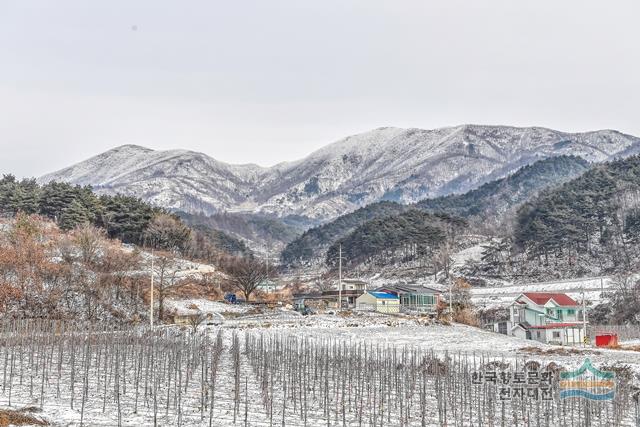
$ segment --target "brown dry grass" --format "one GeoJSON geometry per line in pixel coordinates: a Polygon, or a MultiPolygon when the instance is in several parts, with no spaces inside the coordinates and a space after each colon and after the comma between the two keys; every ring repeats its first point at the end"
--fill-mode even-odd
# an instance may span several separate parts
{"type": "Polygon", "coordinates": [[[50,424],[45,421],[36,418],[21,411],[12,410],[4,409],[0,409],[0,427],[19,426],[46,426],[50,424]]]}
{"type": "Polygon", "coordinates": [[[465,325],[479,327],[479,321],[477,316],[471,309],[465,308],[455,312],[453,318],[454,322],[460,323],[465,325]]]}

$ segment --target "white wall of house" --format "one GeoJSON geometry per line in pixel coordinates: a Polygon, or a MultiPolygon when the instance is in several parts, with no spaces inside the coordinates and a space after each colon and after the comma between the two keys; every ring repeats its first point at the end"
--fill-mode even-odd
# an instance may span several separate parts
{"type": "Polygon", "coordinates": [[[362,311],[377,311],[383,313],[400,313],[400,302],[398,298],[377,298],[367,292],[356,299],[356,309],[362,311]]]}
{"type": "Polygon", "coordinates": [[[366,283],[362,282],[353,281],[353,282],[344,280],[346,281],[342,281],[343,290],[356,290],[361,291],[359,290],[365,291],[367,286],[366,287],[366,283]]]}
{"type": "Polygon", "coordinates": [[[544,309],[541,307],[539,311],[535,308],[531,308],[521,305],[517,304],[513,304],[510,308],[510,321],[512,324],[523,323],[525,322],[530,324],[532,326],[541,326],[546,324],[545,321],[544,309]]]}
{"type": "Polygon", "coordinates": [[[550,299],[544,306],[538,305],[522,294],[516,299],[516,303],[512,304],[510,308],[510,319],[512,323],[526,322],[533,326],[540,326],[555,322],[563,323],[582,322],[583,316],[583,312],[582,307],[576,306],[560,306],[550,299]],[[521,302],[526,304],[517,304],[521,302]]]}
{"type": "Polygon", "coordinates": [[[356,309],[364,311],[375,311],[376,306],[377,302],[377,299],[367,292],[356,298],[356,309]]]}
{"type": "Polygon", "coordinates": [[[531,339],[539,342],[546,343],[547,341],[547,330],[543,329],[532,329],[531,331],[530,329],[531,339]]]}
{"type": "Polygon", "coordinates": [[[582,344],[584,336],[582,328],[577,327],[573,328],[569,328],[547,329],[547,338],[546,336],[547,343],[553,344],[566,345],[571,345],[582,344]]]}
{"type": "Polygon", "coordinates": [[[400,313],[400,303],[399,299],[378,299],[376,308],[378,312],[385,313],[400,313]]]}
{"type": "Polygon", "coordinates": [[[525,330],[520,327],[516,327],[511,331],[511,335],[512,335],[515,337],[523,339],[527,339],[526,332],[525,330]]]}

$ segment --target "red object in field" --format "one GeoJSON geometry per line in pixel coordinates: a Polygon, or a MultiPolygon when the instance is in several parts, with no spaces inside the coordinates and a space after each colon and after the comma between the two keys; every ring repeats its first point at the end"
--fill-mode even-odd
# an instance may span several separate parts
{"type": "Polygon", "coordinates": [[[597,347],[601,347],[616,346],[618,345],[618,335],[614,333],[608,333],[606,334],[602,334],[596,335],[595,342],[597,347]]]}

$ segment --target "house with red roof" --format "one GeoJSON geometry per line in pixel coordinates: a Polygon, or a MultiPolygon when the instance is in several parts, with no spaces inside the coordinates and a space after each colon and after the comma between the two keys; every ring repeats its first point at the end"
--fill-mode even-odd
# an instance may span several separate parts
{"type": "Polygon", "coordinates": [[[583,331],[583,321],[585,314],[581,305],[569,296],[563,293],[531,292],[526,292],[519,295],[510,306],[510,318],[508,331],[510,335],[526,339],[530,339],[553,344],[569,345],[582,343],[584,338],[583,331]]]}

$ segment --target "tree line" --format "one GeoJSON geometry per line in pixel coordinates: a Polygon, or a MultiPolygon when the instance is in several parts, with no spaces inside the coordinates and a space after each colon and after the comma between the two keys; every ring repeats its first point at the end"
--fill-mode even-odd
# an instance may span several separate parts
{"type": "Polygon", "coordinates": [[[381,262],[385,264],[395,261],[419,258],[436,259],[442,252],[448,252],[455,243],[456,237],[466,226],[466,221],[460,218],[441,213],[435,214],[415,209],[411,209],[405,212],[369,221],[358,227],[350,234],[334,243],[327,252],[326,263],[331,266],[336,266],[341,248],[343,257],[350,263],[355,264],[367,262],[381,262]]]}
{"type": "Polygon", "coordinates": [[[82,224],[91,224],[104,229],[110,238],[116,238],[126,243],[143,244],[145,230],[154,216],[165,212],[161,209],[150,205],[134,197],[119,195],[111,196],[107,195],[97,196],[90,186],[81,186],[55,182],[39,185],[35,179],[18,180],[12,175],[4,175],[0,182],[0,214],[13,216],[19,212],[27,214],[37,214],[53,220],[63,230],[71,230],[82,224]]]}
{"type": "MultiPolygon", "coordinates": [[[[381,238],[382,234],[399,235],[404,231],[389,232],[389,227],[403,227],[402,215],[409,210],[420,210],[464,218],[471,223],[478,232],[500,229],[504,221],[512,219],[518,206],[546,188],[552,187],[578,176],[590,168],[589,162],[575,156],[558,156],[540,160],[529,165],[524,166],[506,177],[488,182],[478,188],[462,194],[456,194],[423,200],[411,205],[404,205],[389,201],[376,202],[342,216],[330,222],[308,230],[286,246],[281,255],[282,262],[287,265],[306,264],[317,258],[321,258],[334,243],[348,236],[360,227],[370,228],[381,227],[385,232],[367,231],[361,238],[368,239],[376,235],[381,238]],[[393,220],[394,217],[400,217],[399,221],[393,220]],[[389,224],[383,223],[391,220],[389,224]]],[[[388,244],[391,250],[395,244],[390,240],[382,240],[374,243],[372,250],[378,251],[381,244],[388,244]]]]}
{"type": "Polygon", "coordinates": [[[560,186],[544,191],[537,197],[523,205],[518,211],[512,238],[515,249],[544,264],[563,262],[569,265],[579,263],[596,265],[602,271],[612,271],[620,268],[627,269],[632,268],[640,254],[640,156],[633,156],[628,158],[598,165],[581,176],[560,186]]]}

